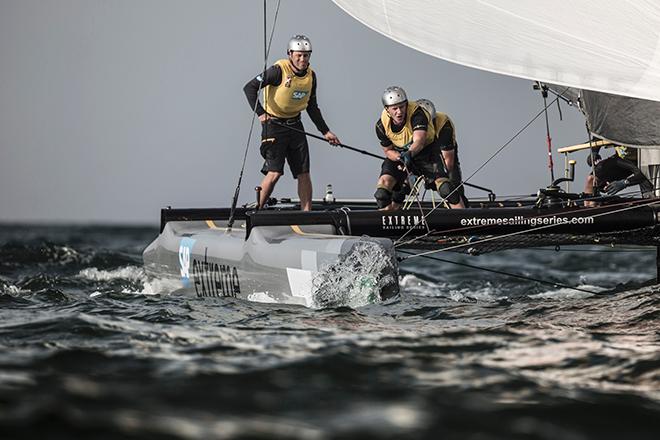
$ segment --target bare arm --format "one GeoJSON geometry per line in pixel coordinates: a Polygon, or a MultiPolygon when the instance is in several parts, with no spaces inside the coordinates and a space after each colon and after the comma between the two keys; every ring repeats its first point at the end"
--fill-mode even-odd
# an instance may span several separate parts
{"type": "Polygon", "coordinates": [[[456,157],[455,150],[453,149],[451,150],[442,150],[442,155],[444,160],[445,166],[448,172],[452,171],[455,167],[456,157]]]}
{"type": "Polygon", "coordinates": [[[425,146],[425,143],[427,131],[425,130],[414,130],[413,133],[413,140],[411,145],[408,149],[413,157],[421,152],[425,146]]]}
{"type": "Polygon", "coordinates": [[[400,157],[400,153],[398,152],[390,145],[391,146],[383,147],[383,149],[384,153],[387,158],[392,161],[398,161],[400,157]]]}

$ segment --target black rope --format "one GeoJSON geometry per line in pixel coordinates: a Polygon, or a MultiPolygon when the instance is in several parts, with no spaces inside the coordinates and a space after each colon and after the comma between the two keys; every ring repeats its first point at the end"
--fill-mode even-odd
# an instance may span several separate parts
{"type": "MultiPolygon", "coordinates": [[[[329,143],[329,141],[323,137],[305,131],[281,122],[275,119],[271,118],[267,120],[280,126],[288,129],[305,135],[329,143]]],[[[385,157],[360,149],[341,143],[332,146],[344,148],[361,154],[383,160],[385,159],[385,157]]]]}
{"type": "MultiPolygon", "coordinates": [[[[440,258],[427,255],[421,255],[422,257],[437,261],[448,263],[460,266],[497,274],[539,283],[556,287],[570,289],[594,295],[606,295],[609,293],[597,292],[567,285],[560,283],[548,281],[502,271],[473,265],[440,258]]],[[[417,255],[413,253],[405,251],[398,250],[398,252],[405,253],[411,255],[417,255]]]]}
{"type": "MultiPolygon", "coordinates": [[[[235,211],[240,191],[240,188],[243,176],[252,135],[254,127],[254,121],[256,117],[256,109],[259,101],[258,96],[252,112],[252,118],[248,137],[244,154],[243,161],[233,199],[227,226],[228,231],[232,228],[234,221],[235,211]]],[[[264,0],[263,3],[264,29],[264,60],[263,71],[260,77],[260,82],[259,89],[261,89],[263,84],[267,67],[268,59],[279,11],[281,0],[278,1],[268,44],[266,44],[267,25],[266,4],[266,0],[264,0]]]]}
{"type": "Polygon", "coordinates": [[[562,111],[561,108],[560,104],[560,100],[557,100],[557,107],[559,116],[559,120],[562,121],[563,121],[562,111]]]}
{"type": "MultiPolygon", "coordinates": [[[[578,103],[575,103],[571,100],[562,95],[571,88],[570,87],[566,87],[561,93],[561,94],[553,90],[552,88],[548,87],[548,91],[554,95],[558,98],[564,101],[564,102],[570,106],[573,106],[578,103]]],[[[561,109],[560,112],[561,114],[561,109]]]]}

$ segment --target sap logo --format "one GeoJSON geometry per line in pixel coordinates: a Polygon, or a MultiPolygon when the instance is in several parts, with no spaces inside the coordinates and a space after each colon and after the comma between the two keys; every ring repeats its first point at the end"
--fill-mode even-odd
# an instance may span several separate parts
{"type": "Polygon", "coordinates": [[[292,99],[299,100],[304,98],[307,94],[307,92],[305,91],[294,91],[292,95],[292,99]]]}
{"type": "Polygon", "coordinates": [[[185,288],[189,286],[190,280],[190,275],[191,257],[192,249],[196,240],[189,238],[182,238],[180,244],[178,254],[180,269],[181,280],[185,288]]]}

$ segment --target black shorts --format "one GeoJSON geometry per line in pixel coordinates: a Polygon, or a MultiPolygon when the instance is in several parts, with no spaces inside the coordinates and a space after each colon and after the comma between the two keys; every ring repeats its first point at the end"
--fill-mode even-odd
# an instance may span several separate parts
{"type": "Polygon", "coordinates": [[[423,175],[428,180],[434,181],[439,178],[447,178],[448,176],[445,170],[444,165],[441,148],[439,142],[435,142],[426,146],[418,155],[413,158],[413,164],[414,168],[413,173],[417,175],[423,175]]]}
{"type": "MultiPolygon", "coordinates": [[[[267,122],[262,125],[262,140],[260,150],[261,154],[265,161],[261,171],[264,175],[270,172],[277,172],[284,175],[284,162],[288,162],[289,166],[294,178],[303,173],[309,173],[310,168],[309,151],[307,140],[305,135],[299,132],[274,123],[267,122]]],[[[304,130],[301,120],[289,126],[303,132],[304,130]]]]}
{"type": "MultiPolygon", "coordinates": [[[[410,170],[412,174],[419,176],[422,175],[429,181],[434,181],[439,178],[448,178],[447,174],[444,167],[441,150],[439,143],[435,142],[425,147],[418,155],[413,158],[413,170],[410,170]]],[[[408,175],[406,171],[400,170],[403,166],[401,162],[385,159],[381,167],[381,175],[391,175],[397,182],[397,187],[405,181],[408,175]]]]}
{"type": "Polygon", "coordinates": [[[383,162],[381,167],[381,171],[380,175],[389,175],[393,177],[396,181],[393,191],[400,191],[408,176],[407,172],[403,170],[403,164],[398,161],[393,161],[386,158],[383,162]]]}

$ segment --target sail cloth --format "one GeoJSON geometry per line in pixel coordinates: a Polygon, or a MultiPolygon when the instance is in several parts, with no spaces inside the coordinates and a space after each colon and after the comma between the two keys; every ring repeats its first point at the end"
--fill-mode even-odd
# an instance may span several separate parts
{"type": "Polygon", "coordinates": [[[605,93],[582,90],[549,84],[550,89],[563,96],[581,110],[585,116],[592,135],[605,140],[621,145],[638,148],[660,148],[660,102],[627,97],[605,93]]]}
{"type": "Polygon", "coordinates": [[[660,101],[660,1],[652,0],[491,0],[332,0],[342,9],[362,23],[387,37],[425,53],[454,63],[502,74],[582,89],[656,101],[660,101]]]}
{"type": "Polygon", "coordinates": [[[615,143],[639,148],[660,147],[660,102],[632,98],[583,90],[581,98],[583,108],[592,133],[599,138],[609,140],[615,143]]]}

